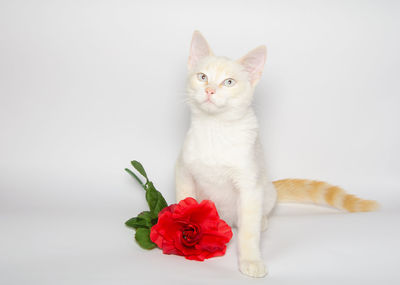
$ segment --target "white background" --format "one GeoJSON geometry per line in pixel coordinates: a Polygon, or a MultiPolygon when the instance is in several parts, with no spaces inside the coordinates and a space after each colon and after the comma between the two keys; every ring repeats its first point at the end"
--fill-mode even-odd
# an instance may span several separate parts
{"type": "Polygon", "coordinates": [[[140,284],[183,282],[187,284],[216,283],[239,284],[247,282],[275,284],[399,284],[399,199],[400,147],[399,122],[400,7],[398,1],[43,1],[1,1],[0,9],[0,284],[140,284]],[[184,103],[186,67],[190,39],[195,28],[202,32],[217,55],[238,58],[260,44],[267,44],[268,58],[263,77],[256,91],[255,107],[260,121],[262,137],[273,179],[292,177],[319,179],[339,185],[360,196],[378,200],[383,208],[377,213],[348,214],[314,206],[278,206],[269,231],[263,235],[263,255],[271,273],[264,279],[254,280],[239,274],[236,262],[236,238],[231,242],[225,256],[201,263],[164,255],[157,249],[149,252],[140,249],[133,239],[133,231],[123,226],[124,221],[145,209],[144,192],[123,170],[134,159],[141,160],[155,184],[170,204],[174,202],[173,166],[189,123],[189,112],[184,103]]]}

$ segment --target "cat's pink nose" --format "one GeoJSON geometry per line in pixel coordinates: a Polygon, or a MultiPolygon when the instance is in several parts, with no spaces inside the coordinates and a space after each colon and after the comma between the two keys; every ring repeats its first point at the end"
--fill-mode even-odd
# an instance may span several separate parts
{"type": "Polygon", "coordinates": [[[208,87],[205,89],[205,91],[208,96],[212,96],[211,95],[215,94],[215,89],[208,87]]]}

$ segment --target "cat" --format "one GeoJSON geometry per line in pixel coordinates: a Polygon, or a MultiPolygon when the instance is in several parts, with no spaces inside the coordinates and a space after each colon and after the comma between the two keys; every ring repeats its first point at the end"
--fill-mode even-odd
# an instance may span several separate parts
{"type": "Polygon", "coordinates": [[[285,179],[272,182],[268,177],[258,131],[258,122],[252,106],[254,88],[260,79],[266,59],[266,46],[259,46],[238,60],[234,60],[214,55],[205,39],[199,32],[195,31],[192,38],[188,63],[187,100],[191,113],[191,123],[175,166],[176,199],[179,201],[187,197],[192,197],[198,200],[208,199],[214,202],[220,215],[230,226],[238,227],[238,257],[239,269],[243,274],[253,277],[263,277],[268,273],[260,253],[260,239],[261,231],[267,228],[269,215],[277,200],[289,202],[311,202],[328,205],[351,212],[376,210],[378,204],[374,201],[361,199],[347,194],[340,188],[323,182],[303,179],[285,179]]]}

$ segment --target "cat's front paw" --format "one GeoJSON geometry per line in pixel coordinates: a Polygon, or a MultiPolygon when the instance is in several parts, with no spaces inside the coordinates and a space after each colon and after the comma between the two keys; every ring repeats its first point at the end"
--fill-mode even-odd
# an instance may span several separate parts
{"type": "Polygon", "coordinates": [[[262,260],[241,260],[239,266],[240,266],[240,270],[242,273],[251,277],[258,277],[258,278],[266,276],[268,272],[262,260]]]}

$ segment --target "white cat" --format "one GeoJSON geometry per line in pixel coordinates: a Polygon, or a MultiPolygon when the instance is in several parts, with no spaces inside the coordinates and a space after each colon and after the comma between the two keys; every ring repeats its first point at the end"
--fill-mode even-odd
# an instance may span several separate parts
{"type": "Polygon", "coordinates": [[[323,203],[351,211],[367,211],[376,208],[375,202],[363,200],[350,195],[346,195],[343,190],[323,182],[294,179],[290,179],[273,182],[268,178],[258,131],[258,122],[252,107],[252,102],[254,89],[261,76],[266,58],[266,47],[261,46],[253,50],[239,60],[231,60],[227,58],[214,56],[207,42],[199,32],[195,31],[192,40],[188,65],[189,71],[187,89],[188,101],[191,112],[191,125],[184,142],[182,150],[176,164],[176,197],[179,201],[189,196],[199,200],[208,199],[214,202],[222,219],[232,226],[236,226],[238,231],[239,268],[242,273],[254,277],[264,277],[267,272],[260,253],[260,232],[267,228],[268,216],[275,204],[278,192],[280,200],[323,203]]]}

